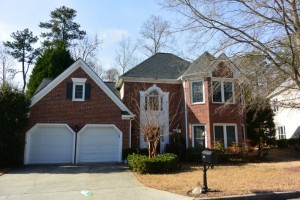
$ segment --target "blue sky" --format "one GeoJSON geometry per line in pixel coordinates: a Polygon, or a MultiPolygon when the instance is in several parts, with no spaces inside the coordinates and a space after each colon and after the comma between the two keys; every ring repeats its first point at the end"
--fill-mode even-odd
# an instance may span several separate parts
{"type": "Polygon", "coordinates": [[[50,12],[64,5],[77,11],[77,16],[74,21],[80,24],[82,29],[91,35],[98,34],[103,41],[102,47],[99,52],[99,59],[104,67],[105,68],[113,66],[115,53],[116,49],[123,35],[131,37],[134,42],[139,36],[139,32],[142,25],[151,15],[159,15],[165,18],[170,17],[170,14],[163,10],[161,8],[155,0],[25,0],[0,0],[0,41],[5,41],[10,40],[10,34],[18,30],[23,30],[28,27],[34,34],[39,36],[43,30],[38,27],[40,22],[45,22],[50,20],[50,12]]]}

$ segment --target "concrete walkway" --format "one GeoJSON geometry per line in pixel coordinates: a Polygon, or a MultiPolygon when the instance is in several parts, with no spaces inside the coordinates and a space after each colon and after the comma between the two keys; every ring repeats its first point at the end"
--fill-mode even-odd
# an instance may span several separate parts
{"type": "Polygon", "coordinates": [[[190,200],[194,198],[182,196],[167,192],[145,187],[135,179],[133,175],[126,166],[119,164],[101,164],[97,165],[62,166],[31,166],[13,170],[1,176],[0,177],[0,200],[54,200],[79,200],[84,199],[123,200],[190,200]]]}

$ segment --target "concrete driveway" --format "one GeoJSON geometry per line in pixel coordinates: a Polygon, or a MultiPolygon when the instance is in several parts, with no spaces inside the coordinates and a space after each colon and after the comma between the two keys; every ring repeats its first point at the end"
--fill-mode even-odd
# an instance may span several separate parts
{"type": "Polygon", "coordinates": [[[0,177],[0,200],[54,200],[77,200],[86,199],[121,200],[128,200],[126,199],[135,200],[187,200],[191,198],[145,187],[135,179],[133,175],[126,166],[119,164],[100,164],[98,165],[58,166],[30,166],[13,170],[1,176],[0,177]],[[87,193],[82,194],[83,190],[93,193],[89,197],[87,193]]]}

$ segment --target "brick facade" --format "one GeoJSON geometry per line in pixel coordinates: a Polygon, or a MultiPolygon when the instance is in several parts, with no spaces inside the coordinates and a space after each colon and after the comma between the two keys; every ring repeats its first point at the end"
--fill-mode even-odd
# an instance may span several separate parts
{"type": "Polygon", "coordinates": [[[244,114],[241,110],[241,101],[240,88],[237,81],[233,78],[233,74],[227,66],[222,63],[211,73],[215,77],[224,78],[229,78],[233,80],[235,104],[213,103],[212,100],[211,77],[203,77],[200,79],[194,78],[193,80],[204,80],[204,95],[205,99],[204,103],[197,103],[193,104],[191,98],[191,79],[183,80],[182,83],[175,84],[159,83],[143,83],[130,81],[124,82],[124,96],[123,100],[125,104],[137,117],[132,121],[132,143],[134,147],[139,147],[139,137],[140,133],[139,126],[140,91],[145,91],[154,84],[155,84],[165,92],[170,92],[170,100],[169,104],[170,114],[170,119],[175,117],[175,121],[170,122],[170,126],[169,130],[171,134],[178,124],[182,130],[182,135],[185,139],[186,134],[185,121],[184,86],[186,93],[187,121],[188,141],[188,147],[192,147],[192,141],[193,135],[192,125],[200,124],[205,126],[206,136],[206,143],[208,148],[212,148],[214,143],[214,124],[234,124],[237,128],[237,136],[238,142],[244,142],[244,136],[242,126],[245,123],[244,114]],[[173,110],[179,106],[179,110],[173,110]]]}
{"type": "Polygon", "coordinates": [[[140,127],[139,129],[140,123],[139,119],[140,99],[140,91],[145,91],[149,88],[154,84],[158,87],[164,92],[169,92],[169,120],[170,118],[169,127],[169,132],[173,133],[173,131],[178,125],[184,128],[184,100],[182,88],[180,83],[176,84],[156,83],[152,83],[130,82],[124,82],[124,96],[123,101],[125,104],[136,116],[132,123],[132,147],[139,147],[140,127]]]}
{"type": "Polygon", "coordinates": [[[80,68],[79,68],[73,72],[73,73],[60,83],[40,100],[36,104],[31,107],[30,112],[29,125],[28,130],[37,123],[64,123],[69,125],[74,130],[75,126],[79,126],[79,130],[87,124],[113,124],[123,132],[123,148],[129,148],[129,134],[130,124],[129,120],[121,120],[121,110],[103,90],[80,68]],[[91,96],[89,100],[81,101],[73,101],[66,98],[66,87],[67,83],[72,83],[71,78],[87,78],[86,83],[91,83],[91,96]]]}
{"type": "Polygon", "coordinates": [[[200,124],[205,126],[206,138],[206,143],[208,148],[212,148],[214,141],[214,124],[232,124],[236,125],[238,142],[244,142],[244,136],[242,126],[245,122],[243,112],[240,111],[241,103],[240,87],[229,68],[224,63],[220,63],[210,75],[189,78],[180,81],[175,79],[171,83],[167,83],[157,80],[151,83],[132,80],[128,81],[124,80],[122,89],[123,93],[122,101],[135,116],[130,126],[130,120],[122,120],[121,110],[116,104],[93,80],[82,68],[78,68],[35,104],[31,107],[28,130],[37,123],[63,123],[67,124],[74,130],[76,125],[80,129],[87,124],[114,124],[123,134],[123,149],[128,148],[130,143],[133,148],[139,147],[140,131],[140,91],[146,91],[155,84],[158,87],[164,92],[169,92],[169,131],[172,135],[174,129],[180,126],[182,135],[185,139],[188,134],[188,147],[192,147],[193,130],[192,125],[200,124]],[[235,100],[233,104],[215,103],[212,102],[212,95],[211,82],[214,77],[221,78],[230,78],[233,82],[235,100]],[[67,83],[72,83],[72,78],[87,78],[86,83],[91,84],[91,95],[90,99],[83,101],[73,101],[66,98],[66,90],[67,83]],[[192,103],[191,98],[191,80],[203,80],[204,90],[204,103],[192,103]],[[185,110],[187,115],[187,120],[185,117],[185,110]],[[129,140],[131,133],[131,141],[129,140]]]}

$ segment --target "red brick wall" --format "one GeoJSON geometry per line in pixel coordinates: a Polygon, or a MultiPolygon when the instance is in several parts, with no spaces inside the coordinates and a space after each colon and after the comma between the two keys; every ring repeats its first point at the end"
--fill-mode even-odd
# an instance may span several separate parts
{"type": "MultiPolygon", "coordinates": [[[[206,103],[210,101],[210,96],[207,89],[208,87],[208,82],[204,80],[204,85],[205,91],[204,89],[205,103],[203,104],[192,104],[191,93],[191,81],[186,80],[186,97],[187,107],[188,123],[189,141],[188,146],[192,148],[192,136],[193,132],[192,127],[193,124],[201,124],[205,125],[206,131],[209,136],[210,134],[210,128],[209,123],[210,125],[209,110],[209,105],[210,104],[206,103]]],[[[210,137],[208,137],[209,141],[210,137]]]]}
{"type": "MultiPolygon", "coordinates": [[[[240,99],[237,94],[236,100],[236,104],[230,105],[224,108],[224,104],[218,104],[212,103],[212,98],[210,86],[211,84],[211,77],[204,78],[205,98],[205,104],[191,104],[191,87],[190,81],[186,81],[186,98],[187,106],[188,128],[188,146],[192,148],[192,124],[204,124],[206,129],[207,137],[207,143],[209,148],[212,147],[214,141],[213,128],[213,123],[232,123],[237,124],[238,138],[241,143],[242,131],[241,124],[244,124],[244,115],[240,113],[239,106],[240,99]]],[[[140,132],[139,127],[139,113],[140,95],[139,91],[146,91],[149,87],[153,86],[153,83],[147,83],[125,82],[124,85],[124,98],[123,100],[125,104],[137,117],[132,121],[132,147],[139,147],[139,136],[140,132]]],[[[179,124],[182,131],[182,135],[185,139],[186,132],[185,131],[184,100],[183,91],[184,83],[180,84],[155,84],[165,92],[170,92],[170,108],[170,118],[175,116],[175,120],[170,123],[170,133],[179,124]],[[179,110],[173,109],[177,107],[180,106],[179,110]]],[[[236,85],[235,92],[236,94],[239,88],[236,85]]]]}
{"type": "Polygon", "coordinates": [[[121,120],[121,110],[91,78],[80,68],[79,68],[70,75],[39,101],[35,105],[30,108],[29,129],[37,123],[67,123],[73,130],[76,125],[81,129],[86,124],[114,124],[123,132],[123,148],[128,148],[129,144],[129,120],[121,120]],[[86,83],[91,83],[91,98],[82,102],[74,101],[66,98],[66,85],[68,82],[72,82],[71,78],[87,78],[86,83]]]}
{"type": "MultiPolygon", "coordinates": [[[[139,138],[140,134],[139,123],[140,94],[140,91],[144,91],[148,90],[148,88],[153,86],[153,83],[124,82],[124,98],[123,100],[125,104],[136,116],[132,123],[132,147],[139,147],[139,138]]],[[[169,125],[170,125],[169,131],[172,132],[176,128],[178,124],[184,131],[184,104],[183,93],[181,84],[169,84],[157,83],[156,86],[160,88],[164,92],[169,92],[169,117],[170,121],[169,125]]],[[[186,133],[182,133],[184,137],[186,133]]]]}
{"type": "Polygon", "coordinates": [[[205,104],[191,104],[191,82],[186,80],[186,96],[188,111],[188,119],[189,141],[189,147],[192,147],[192,124],[203,124],[205,125],[207,137],[206,136],[208,148],[212,147],[214,141],[213,124],[218,123],[222,123],[226,124],[233,123],[237,125],[238,138],[239,142],[242,142],[242,129],[241,125],[244,124],[244,114],[240,110],[240,96],[238,92],[238,86],[235,82],[235,104],[233,104],[226,106],[223,104],[212,103],[211,82],[211,78],[207,76],[204,80],[204,84],[205,104]]]}

